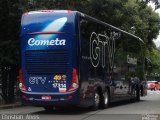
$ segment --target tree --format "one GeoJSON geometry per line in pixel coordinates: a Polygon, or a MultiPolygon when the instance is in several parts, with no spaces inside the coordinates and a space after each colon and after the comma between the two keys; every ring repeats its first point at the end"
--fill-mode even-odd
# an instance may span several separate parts
{"type": "Polygon", "coordinates": [[[20,16],[21,12],[19,10],[19,4],[17,0],[11,0],[13,1],[5,0],[1,0],[0,8],[1,10],[0,14],[1,18],[0,17],[1,29],[2,31],[0,35],[0,68],[2,72],[2,96],[4,99],[6,103],[10,103],[14,102],[14,84],[17,78],[17,73],[19,61],[19,43],[18,45],[20,22],[20,16]]]}

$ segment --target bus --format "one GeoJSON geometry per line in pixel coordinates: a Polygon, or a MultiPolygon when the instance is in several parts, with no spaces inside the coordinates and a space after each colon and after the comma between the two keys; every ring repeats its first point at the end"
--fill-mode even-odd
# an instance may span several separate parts
{"type": "Polygon", "coordinates": [[[146,84],[144,74],[145,60],[144,51],[144,44],[143,40],[136,36],[113,26],[83,13],[77,11],[63,10],[41,10],[37,11],[31,11],[23,14],[21,22],[20,48],[21,56],[21,68],[19,72],[19,86],[21,93],[21,97],[23,102],[36,106],[44,107],[47,111],[54,107],[71,106],[89,107],[96,111],[99,108],[108,108],[109,103],[126,99],[130,100],[139,101],[141,95],[146,96],[146,84]]]}

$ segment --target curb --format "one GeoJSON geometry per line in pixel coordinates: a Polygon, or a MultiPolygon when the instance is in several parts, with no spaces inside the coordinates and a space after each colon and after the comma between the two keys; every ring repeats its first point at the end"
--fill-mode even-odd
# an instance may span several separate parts
{"type": "Polygon", "coordinates": [[[10,109],[14,108],[23,106],[24,105],[20,102],[18,102],[16,103],[10,104],[6,104],[0,105],[0,110],[5,109],[9,109],[12,108],[10,109]]]}

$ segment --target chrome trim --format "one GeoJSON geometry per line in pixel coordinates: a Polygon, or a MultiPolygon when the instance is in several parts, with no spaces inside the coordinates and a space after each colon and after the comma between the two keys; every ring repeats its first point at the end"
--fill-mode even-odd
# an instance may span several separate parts
{"type": "Polygon", "coordinates": [[[28,92],[20,91],[23,93],[33,95],[65,95],[74,93],[78,90],[70,92],[59,93],[61,92],[53,93],[46,93],[40,92],[42,93],[36,92],[28,92]]]}

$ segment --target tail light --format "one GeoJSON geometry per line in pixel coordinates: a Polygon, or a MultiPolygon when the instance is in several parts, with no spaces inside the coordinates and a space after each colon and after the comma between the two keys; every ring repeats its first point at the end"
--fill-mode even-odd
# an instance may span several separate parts
{"type": "Polygon", "coordinates": [[[25,86],[24,83],[22,75],[22,69],[20,69],[19,72],[19,87],[21,91],[27,91],[25,86]]]}
{"type": "Polygon", "coordinates": [[[72,71],[72,76],[71,85],[68,90],[68,92],[74,91],[78,89],[78,78],[77,71],[74,67],[72,71]]]}

